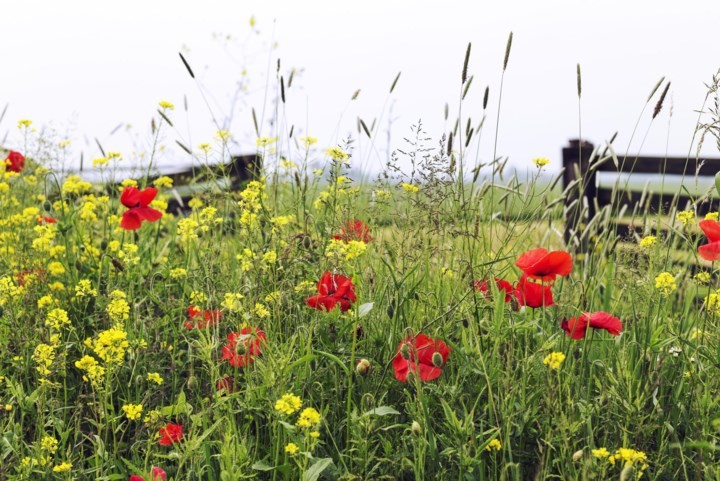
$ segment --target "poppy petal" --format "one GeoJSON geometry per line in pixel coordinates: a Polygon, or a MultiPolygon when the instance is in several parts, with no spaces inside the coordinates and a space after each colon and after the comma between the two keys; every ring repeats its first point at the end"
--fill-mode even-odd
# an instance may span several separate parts
{"type": "Polygon", "coordinates": [[[137,214],[133,208],[123,213],[120,225],[123,229],[128,230],[136,230],[140,228],[142,223],[141,218],[137,214]]]}
{"type": "Polygon", "coordinates": [[[699,222],[698,225],[711,243],[714,242],[720,241],[720,222],[714,220],[706,219],[699,222]]]}
{"type": "Polygon", "coordinates": [[[623,327],[620,319],[605,312],[596,312],[589,315],[589,326],[596,329],[603,329],[616,336],[620,335],[623,327]]]}
{"type": "Polygon", "coordinates": [[[153,187],[148,187],[143,190],[139,192],[139,207],[147,207],[155,198],[157,194],[157,189],[153,187]]]}
{"type": "Polygon", "coordinates": [[[162,218],[163,214],[162,212],[153,208],[147,207],[139,207],[132,209],[141,219],[151,222],[154,222],[162,218]]]}
{"type": "Polygon", "coordinates": [[[126,187],[121,194],[120,200],[122,204],[126,207],[130,208],[135,207],[140,203],[140,191],[135,187],[126,187]]]}
{"type": "Polygon", "coordinates": [[[699,255],[704,259],[709,261],[713,261],[720,260],[720,241],[716,242],[711,242],[707,244],[699,246],[698,251],[699,255]]]}
{"type": "Polygon", "coordinates": [[[567,320],[563,320],[561,324],[561,328],[565,331],[568,336],[575,340],[583,339],[586,335],[587,326],[588,322],[586,317],[584,315],[577,318],[572,318],[567,320]]]}
{"type": "Polygon", "coordinates": [[[394,375],[397,380],[401,382],[405,382],[407,381],[409,365],[408,367],[408,361],[402,357],[402,355],[398,352],[394,358],[393,357],[392,365],[394,369],[394,375]]]}

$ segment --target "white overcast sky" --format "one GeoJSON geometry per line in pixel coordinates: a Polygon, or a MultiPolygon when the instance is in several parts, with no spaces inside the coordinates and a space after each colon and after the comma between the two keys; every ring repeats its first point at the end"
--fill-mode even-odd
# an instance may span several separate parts
{"type": "MultiPolygon", "coordinates": [[[[99,138],[106,150],[118,150],[131,160],[134,148],[126,129],[109,134],[119,124],[132,124],[140,149],[149,148],[149,122],[159,100],[166,99],[178,105],[172,116],[178,131],[167,130],[163,139],[169,146],[177,138],[193,147],[212,138],[215,128],[197,87],[176,55],[183,47],[217,119],[229,114],[234,85],[246,67],[249,91],[239,102],[230,129],[241,151],[255,151],[250,107],[270,117],[277,57],[285,74],[293,67],[302,70],[288,91],[282,129],[319,136],[321,147],[332,145],[351,133],[357,137],[356,118],[360,115],[369,125],[377,116],[380,131],[373,150],[363,138],[356,157],[375,171],[385,157],[388,121],[392,115],[391,148],[401,147],[411,125],[421,118],[429,135],[436,139],[451,128],[457,114],[462,63],[468,41],[473,43],[469,72],[475,80],[463,106],[463,121],[470,115],[475,126],[481,118],[483,87],[490,85],[490,104],[479,152],[485,162],[492,156],[501,66],[508,34],[514,32],[512,51],[506,74],[498,140],[498,155],[507,155],[518,166],[535,156],[547,156],[557,170],[562,146],[579,132],[575,69],[580,62],[583,76],[582,137],[599,143],[619,130],[617,146],[623,152],[650,90],[662,75],[673,82],[664,111],[652,126],[641,150],[645,154],[687,154],[707,84],[720,66],[720,45],[717,37],[720,1],[615,0],[487,1],[364,0],[360,1],[133,0],[109,1],[0,0],[3,14],[0,47],[0,109],[9,102],[8,114],[0,125],[0,141],[8,131],[8,147],[19,147],[16,120],[26,117],[73,139],[72,156],[99,157],[93,138],[99,138]],[[403,72],[394,94],[388,98],[388,88],[398,71],[403,72]],[[444,103],[450,104],[450,121],[444,122],[444,103]],[[189,116],[181,109],[184,94],[189,102],[189,116]],[[214,33],[232,36],[229,42],[212,38],[214,33]],[[265,101],[265,84],[269,72],[271,89],[265,101]],[[249,27],[249,18],[255,15],[257,34],[249,27]],[[355,90],[362,89],[357,101],[349,102],[355,90]]],[[[637,152],[648,125],[652,106],[646,112],[630,152],[637,152]]],[[[165,162],[187,157],[176,148],[165,153],[165,162]]],[[[274,135],[266,123],[262,134],[274,135]]],[[[719,155],[709,146],[705,155],[719,155]]]]}

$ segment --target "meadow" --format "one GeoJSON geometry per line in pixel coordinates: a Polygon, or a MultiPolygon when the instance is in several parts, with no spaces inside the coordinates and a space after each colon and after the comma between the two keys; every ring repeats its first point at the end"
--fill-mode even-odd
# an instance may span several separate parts
{"type": "MultiPolygon", "coordinates": [[[[148,166],[130,178],[113,178],[124,162],[122,154],[109,151],[91,161],[106,183],[58,173],[50,167],[65,147],[45,140],[29,119],[16,123],[22,148],[7,153],[0,185],[0,478],[11,480],[333,480],[720,479],[716,441],[720,433],[720,293],[714,261],[720,258],[720,228],[717,211],[701,217],[691,204],[666,215],[644,212],[643,234],[619,239],[607,220],[594,224],[589,249],[563,242],[563,200],[570,192],[545,173],[548,158],[528,159],[524,177],[505,169],[506,158],[471,166],[465,147],[477,132],[460,117],[452,134],[433,143],[417,124],[377,179],[355,179],[352,140],[325,148],[312,135],[258,136],[255,147],[263,168],[236,192],[222,173],[205,182],[179,212],[168,211],[177,185],[148,166]]],[[[204,164],[228,162],[230,132],[219,130],[214,140],[187,150],[204,164]]],[[[153,121],[153,136],[169,126],[179,111],[163,100],[153,121]]],[[[469,89],[466,57],[461,89],[469,89]]],[[[363,122],[358,135],[373,135],[363,122]]],[[[656,86],[647,103],[657,102],[656,86]]],[[[615,205],[602,211],[610,219],[615,205]]]]}

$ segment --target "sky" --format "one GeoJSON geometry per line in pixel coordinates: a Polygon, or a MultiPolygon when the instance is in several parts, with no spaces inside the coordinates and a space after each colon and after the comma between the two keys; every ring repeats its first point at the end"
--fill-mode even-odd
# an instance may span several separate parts
{"type": "MultiPolygon", "coordinates": [[[[174,127],[161,130],[162,162],[169,164],[188,162],[188,157],[175,143],[176,139],[189,147],[211,141],[219,125],[232,133],[234,153],[254,153],[256,136],[251,112],[254,107],[263,136],[286,138],[292,125],[295,138],[307,134],[317,137],[321,148],[337,145],[350,136],[355,139],[353,162],[374,173],[381,169],[390,151],[408,146],[403,139],[412,135],[411,127],[421,121],[432,146],[451,130],[459,113],[475,127],[487,115],[481,135],[472,141],[468,162],[488,162],[496,152],[521,168],[538,156],[550,158],[549,171],[559,171],[561,147],[578,135],[597,144],[617,133],[616,151],[654,155],[688,155],[708,84],[720,66],[716,21],[720,16],[718,0],[676,1],[561,0],[547,1],[465,1],[387,0],[343,1],[166,0],[109,2],[103,1],[0,0],[5,17],[0,45],[0,108],[9,103],[0,131],[6,147],[22,148],[23,139],[16,127],[18,119],[29,119],[51,139],[72,139],[66,154],[70,162],[101,156],[94,138],[107,150],[120,151],[128,163],[145,161],[137,153],[152,151],[150,124],[160,100],[172,101],[177,108],[169,114],[174,127]],[[662,113],[651,123],[654,102],[640,115],[652,88],[663,77],[672,82],[662,113]],[[472,44],[468,73],[474,78],[465,100],[460,104],[462,66],[468,42],[472,44]],[[286,103],[278,105],[277,59],[286,82],[294,68],[293,85],[286,89],[286,103]],[[498,105],[506,43],[511,31],[514,38],[503,85],[502,104],[498,105]],[[372,141],[357,131],[357,117],[374,126],[372,141]],[[582,99],[578,102],[575,66],[580,63],[582,74],[582,99]],[[183,52],[196,76],[192,80],[177,54],[183,52]],[[489,86],[489,105],[482,111],[484,87],[489,86]],[[392,95],[388,90],[398,71],[402,73],[392,95]],[[449,120],[443,115],[448,103],[449,120]]],[[[719,156],[712,141],[703,147],[703,155],[719,156]]],[[[300,155],[299,150],[283,146],[290,158],[300,155]]]]}

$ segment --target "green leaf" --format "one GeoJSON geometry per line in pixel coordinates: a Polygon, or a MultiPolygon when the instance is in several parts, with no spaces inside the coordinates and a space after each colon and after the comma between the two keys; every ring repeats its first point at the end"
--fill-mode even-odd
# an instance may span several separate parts
{"type": "Polygon", "coordinates": [[[389,406],[382,406],[375,408],[363,413],[361,417],[367,417],[373,415],[381,416],[390,415],[399,415],[400,412],[393,408],[389,406]]]}
{"type": "Polygon", "coordinates": [[[349,377],[351,375],[348,367],[336,356],[332,354],[322,351],[316,351],[314,352],[332,361],[342,368],[345,373],[345,375],[349,377]]]}
{"type": "Polygon", "coordinates": [[[296,431],[296,427],[293,425],[284,421],[279,421],[279,422],[287,431],[292,432],[296,431]]]}
{"type": "Polygon", "coordinates": [[[358,311],[358,317],[361,318],[366,316],[373,309],[374,303],[375,302],[370,302],[372,303],[366,303],[359,306],[358,311]]]}
{"type": "Polygon", "coordinates": [[[331,458],[320,458],[304,473],[302,477],[302,481],[316,481],[319,477],[322,472],[334,462],[331,458]]]}
{"type": "Polygon", "coordinates": [[[275,469],[275,467],[269,465],[262,461],[257,461],[252,465],[252,469],[260,471],[271,471],[275,469]]]}
{"type": "Polygon", "coordinates": [[[717,172],[715,176],[715,184],[718,194],[720,194],[720,172],[717,172]]]}

